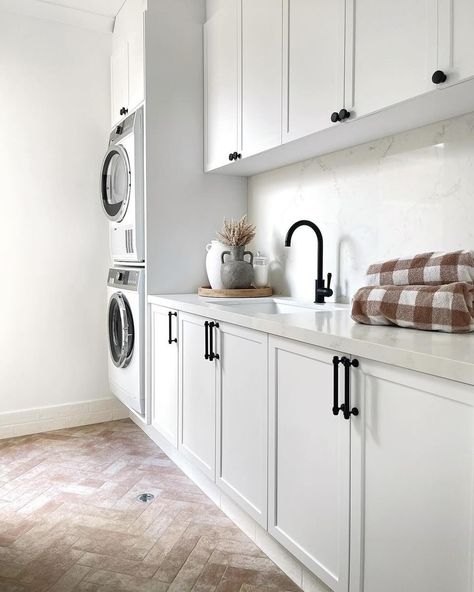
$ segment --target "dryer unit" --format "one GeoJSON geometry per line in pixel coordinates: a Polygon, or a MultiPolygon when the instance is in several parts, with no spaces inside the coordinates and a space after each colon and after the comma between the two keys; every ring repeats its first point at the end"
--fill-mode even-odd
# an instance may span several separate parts
{"type": "Polygon", "coordinates": [[[104,211],[109,220],[109,239],[111,255],[114,262],[135,263],[143,263],[144,258],[144,155],[143,106],[121,122],[111,133],[108,150],[103,161],[101,176],[101,199],[104,211]]]}
{"type": "Polygon", "coordinates": [[[135,268],[113,268],[109,270],[107,291],[109,300],[108,311],[109,371],[109,383],[112,391],[127,407],[141,416],[145,414],[144,358],[145,354],[144,320],[145,310],[144,270],[135,268]]]}

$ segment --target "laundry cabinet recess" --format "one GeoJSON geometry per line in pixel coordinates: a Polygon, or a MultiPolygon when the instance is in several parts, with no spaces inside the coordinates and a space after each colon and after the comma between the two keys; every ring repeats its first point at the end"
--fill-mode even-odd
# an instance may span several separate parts
{"type": "Polygon", "coordinates": [[[146,8],[146,0],[128,0],[123,5],[115,20],[114,33],[112,37],[111,72],[111,122],[113,126],[138,107],[145,99],[145,66],[144,43],[144,12],[146,8]]]}
{"type": "Polygon", "coordinates": [[[474,3],[470,0],[316,0],[221,0],[218,11],[205,23],[205,141],[206,145],[205,170],[249,175],[471,111],[474,88],[474,48],[471,32],[474,28],[474,3]]]}

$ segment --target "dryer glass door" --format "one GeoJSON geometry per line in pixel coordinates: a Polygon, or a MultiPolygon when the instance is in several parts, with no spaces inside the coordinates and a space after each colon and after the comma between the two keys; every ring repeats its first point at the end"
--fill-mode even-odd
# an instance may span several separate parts
{"type": "Polygon", "coordinates": [[[133,318],[130,307],[126,298],[121,292],[117,292],[110,298],[109,307],[108,323],[109,329],[109,348],[113,363],[120,368],[126,368],[132,359],[134,344],[134,325],[133,318]]]}
{"type": "Polygon", "coordinates": [[[130,196],[131,184],[131,172],[129,160],[126,150],[121,145],[112,145],[109,149],[103,161],[101,177],[101,199],[104,210],[108,218],[112,221],[121,221],[124,217],[126,213],[130,196]]]}

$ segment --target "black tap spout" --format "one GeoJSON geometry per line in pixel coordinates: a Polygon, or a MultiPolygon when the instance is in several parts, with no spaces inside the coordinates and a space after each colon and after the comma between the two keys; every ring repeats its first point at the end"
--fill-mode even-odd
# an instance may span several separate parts
{"type": "Polygon", "coordinates": [[[294,223],[289,229],[286,235],[285,240],[285,247],[290,247],[291,243],[292,237],[296,229],[302,226],[307,226],[311,228],[315,233],[317,238],[318,243],[317,264],[317,275],[318,279],[323,279],[323,239],[322,234],[320,230],[317,225],[312,222],[308,220],[301,220],[294,223]]]}
{"type": "Polygon", "coordinates": [[[285,247],[290,247],[291,243],[292,237],[296,229],[302,226],[308,226],[315,232],[318,244],[317,261],[317,279],[315,283],[315,303],[319,303],[321,304],[325,302],[325,297],[329,297],[333,295],[333,291],[330,289],[331,277],[330,272],[328,275],[327,287],[325,287],[325,281],[323,277],[323,239],[321,231],[316,224],[308,220],[301,220],[294,223],[289,229],[285,238],[285,247]]]}

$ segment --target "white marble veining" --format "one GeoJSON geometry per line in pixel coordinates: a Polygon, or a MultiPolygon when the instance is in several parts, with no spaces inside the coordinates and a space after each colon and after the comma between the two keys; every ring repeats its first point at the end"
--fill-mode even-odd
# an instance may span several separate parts
{"type": "MultiPolygon", "coordinates": [[[[354,355],[413,370],[474,385],[474,336],[470,334],[445,334],[390,327],[377,327],[356,324],[350,317],[350,307],[341,305],[316,306],[289,298],[277,298],[277,302],[288,305],[303,305],[308,308],[297,308],[297,313],[269,314],[254,310],[231,299],[214,300],[202,298],[194,294],[149,296],[148,302],[174,309],[211,318],[218,321],[227,322],[284,337],[323,347],[343,353],[354,355]]],[[[272,299],[259,299],[259,302],[272,302],[272,299]]]]}
{"type": "Polygon", "coordinates": [[[252,177],[249,181],[249,219],[257,225],[257,237],[252,247],[271,257],[271,280],[278,294],[312,298],[316,273],[316,238],[309,228],[300,228],[295,232],[290,250],[283,246],[285,233],[294,221],[305,218],[314,221],[320,228],[324,237],[324,270],[334,274],[335,296],[339,302],[349,302],[357,289],[364,284],[364,274],[369,264],[375,261],[433,250],[474,248],[474,113],[341,151],[252,177]]]}

